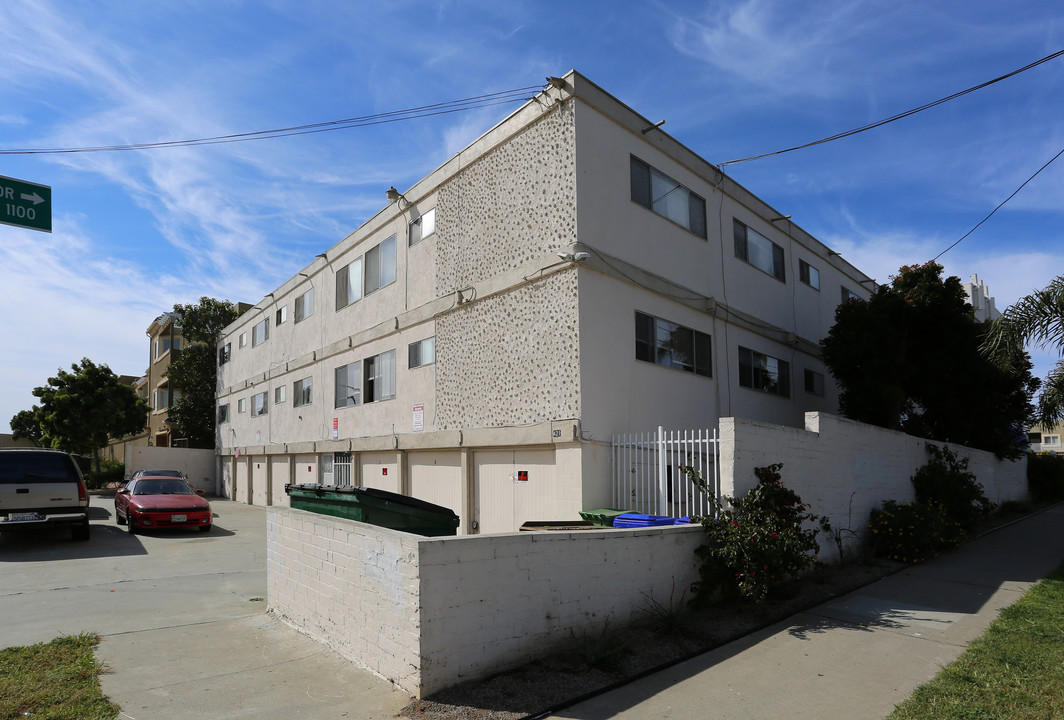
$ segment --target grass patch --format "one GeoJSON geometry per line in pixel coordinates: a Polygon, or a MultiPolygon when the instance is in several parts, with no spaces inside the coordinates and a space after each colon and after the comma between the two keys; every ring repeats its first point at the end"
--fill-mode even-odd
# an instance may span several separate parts
{"type": "Polygon", "coordinates": [[[956,661],[943,669],[936,678],[918,688],[909,700],[897,706],[886,720],[902,720],[930,718],[945,720],[1032,720],[1064,717],[1064,564],[1050,576],[1034,587],[1015,604],[1005,609],[980,638],[973,642],[956,661]]]}
{"type": "Polygon", "coordinates": [[[41,718],[51,720],[113,720],[121,709],[101,693],[99,677],[106,668],[94,658],[94,650],[101,639],[95,634],[82,634],[74,636],[64,636],[47,643],[0,649],[0,719],[41,718]]]}

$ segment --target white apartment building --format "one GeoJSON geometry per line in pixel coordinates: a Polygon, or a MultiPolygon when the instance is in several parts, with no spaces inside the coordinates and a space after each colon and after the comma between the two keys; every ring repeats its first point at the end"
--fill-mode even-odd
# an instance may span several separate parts
{"type": "Polygon", "coordinates": [[[868,298],[873,281],[777,211],[574,70],[544,91],[402,194],[389,189],[389,205],[273,291],[226,329],[220,346],[218,451],[222,484],[238,501],[286,505],[285,483],[353,484],[396,491],[450,507],[462,518],[461,532],[510,532],[529,520],[577,519],[579,510],[610,506],[610,440],[614,433],[712,427],[726,415],[800,427],[806,410],[837,411],[837,389],[819,357],[818,343],[833,323],[836,305],[852,297],[868,298]]]}

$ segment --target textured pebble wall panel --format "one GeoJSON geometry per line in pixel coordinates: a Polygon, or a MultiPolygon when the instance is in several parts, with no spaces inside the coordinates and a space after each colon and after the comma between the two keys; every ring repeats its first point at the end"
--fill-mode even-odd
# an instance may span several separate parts
{"type": "Polygon", "coordinates": [[[437,211],[437,297],[467,287],[543,255],[576,242],[576,200],[575,127],[573,103],[569,103],[544,117],[463,170],[439,188],[437,211]]]}
{"type": "Polygon", "coordinates": [[[577,270],[572,270],[550,276],[512,291],[474,303],[438,318],[436,347],[437,421],[440,430],[468,427],[491,427],[517,425],[580,416],[579,379],[579,350],[577,326],[577,270]]]}

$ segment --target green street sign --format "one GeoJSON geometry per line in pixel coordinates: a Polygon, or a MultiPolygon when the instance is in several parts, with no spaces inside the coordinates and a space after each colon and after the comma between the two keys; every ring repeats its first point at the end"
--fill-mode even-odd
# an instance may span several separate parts
{"type": "Polygon", "coordinates": [[[52,232],[52,214],[51,187],[11,178],[0,176],[0,223],[13,226],[48,232],[52,232]]]}

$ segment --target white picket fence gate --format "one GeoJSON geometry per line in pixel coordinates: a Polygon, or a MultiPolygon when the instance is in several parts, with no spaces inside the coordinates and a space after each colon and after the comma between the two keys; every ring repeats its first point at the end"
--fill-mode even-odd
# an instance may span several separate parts
{"type": "Polygon", "coordinates": [[[698,471],[716,496],[720,496],[719,445],[717,430],[665,431],[660,425],[656,432],[613,435],[611,463],[613,483],[612,500],[614,508],[642,514],[682,517],[695,515],[704,516],[712,512],[710,503],[681,468],[686,466],[698,471]]]}

